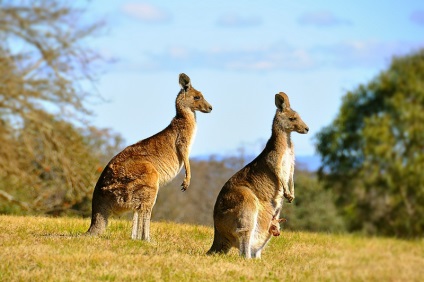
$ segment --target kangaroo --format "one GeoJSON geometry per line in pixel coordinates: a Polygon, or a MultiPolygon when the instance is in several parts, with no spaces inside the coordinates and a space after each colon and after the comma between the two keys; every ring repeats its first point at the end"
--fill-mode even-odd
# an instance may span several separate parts
{"type": "Polygon", "coordinates": [[[284,218],[277,219],[276,217],[273,217],[270,224],[269,233],[274,236],[280,236],[280,222],[284,222],[288,221],[284,218]]]}
{"type": "Polygon", "coordinates": [[[291,137],[291,132],[295,131],[299,133],[306,134],[309,130],[308,126],[304,123],[298,114],[290,108],[290,103],[288,97],[285,93],[281,92],[275,95],[275,104],[277,108],[272,127],[272,134],[263,151],[252,161],[234,175],[225,183],[218,196],[213,211],[214,225],[214,240],[208,254],[219,253],[228,253],[231,247],[239,248],[240,255],[249,258],[260,258],[261,252],[272,236],[270,231],[273,219],[276,220],[279,216],[284,196],[290,203],[295,199],[293,178],[294,168],[294,149],[291,137]]]}
{"type": "Polygon", "coordinates": [[[158,133],[126,148],[111,159],[101,174],[93,192],[91,225],[86,233],[96,235],[103,233],[107,226],[109,216],[113,213],[119,213],[130,210],[134,210],[131,238],[150,241],[150,222],[152,209],[156,201],[159,188],[172,180],[180,171],[184,164],[185,176],[180,190],[185,191],[190,185],[191,174],[189,160],[190,149],[196,132],[196,111],[207,113],[212,112],[212,107],[204,98],[201,92],[192,87],[190,78],[182,72],[179,77],[180,90],[176,98],[176,115],[165,129],[158,133]]]}

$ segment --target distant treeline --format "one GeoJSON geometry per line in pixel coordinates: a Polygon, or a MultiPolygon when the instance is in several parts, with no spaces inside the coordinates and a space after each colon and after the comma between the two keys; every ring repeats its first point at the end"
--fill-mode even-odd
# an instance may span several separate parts
{"type": "MultiPolygon", "coordinates": [[[[192,180],[189,189],[185,192],[181,192],[179,187],[183,179],[183,174],[181,174],[170,183],[159,191],[158,199],[153,211],[153,220],[173,221],[213,226],[212,212],[218,194],[225,182],[237,171],[244,165],[246,160],[241,157],[230,157],[217,159],[212,157],[208,160],[191,160],[192,172],[192,180]]],[[[334,232],[340,232],[345,230],[344,224],[342,219],[337,213],[331,193],[331,191],[325,190],[319,183],[315,173],[310,172],[298,169],[295,173],[295,184],[296,198],[293,203],[284,202],[281,216],[287,219],[287,222],[282,225],[282,227],[294,230],[300,230],[334,232]]]]}

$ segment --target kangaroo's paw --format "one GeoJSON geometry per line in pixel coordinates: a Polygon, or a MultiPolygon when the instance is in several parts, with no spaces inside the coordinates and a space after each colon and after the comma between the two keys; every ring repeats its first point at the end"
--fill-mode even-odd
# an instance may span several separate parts
{"type": "Polygon", "coordinates": [[[295,199],[294,195],[288,193],[284,193],[284,196],[288,201],[290,203],[295,199]]]}
{"type": "Polygon", "coordinates": [[[181,191],[184,191],[182,192],[186,191],[190,184],[190,181],[184,180],[182,184],[181,185],[181,191]]]}

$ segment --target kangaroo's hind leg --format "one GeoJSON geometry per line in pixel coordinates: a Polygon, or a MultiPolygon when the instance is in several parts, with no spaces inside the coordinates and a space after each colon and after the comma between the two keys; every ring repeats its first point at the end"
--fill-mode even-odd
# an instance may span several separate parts
{"type": "Polygon", "coordinates": [[[253,239],[256,229],[258,213],[257,209],[252,211],[245,212],[239,220],[238,227],[236,231],[239,239],[239,251],[240,255],[246,258],[252,258],[252,246],[254,238],[253,239]]]}
{"type": "Polygon", "coordinates": [[[144,174],[142,179],[137,180],[132,183],[132,188],[133,193],[132,198],[132,204],[134,212],[133,221],[132,234],[130,238],[140,240],[150,241],[150,223],[152,211],[154,205],[156,201],[157,195],[159,189],[158,178],[158,173],[154,169],[149,171],[149,173],[144,174]]]}
{"type": "Polygon", "coordinates": [[[131,238],[135,240],[140,240],[150,241],[150,226],[151,214],[151,210],[136,210],[135,212],[134,210],[133,221],[133,225],[131,238]]]}
{"type": "Polygon", "coordinates": [[[133,225],[131,238],[136,240],[140,240],[150,241],[150,227],[151,215],[153,206],[152,204],[149,208],[145,207],[134,211],[133,221],[133,225]]]}
{"type": "Polygon", "coordinates": [[[258,200],[251,190],[243,187],[240,190],[243,195],[243,199],[239,212],[237,219],[237,227],[236,231],[238,238],[240,255],[247,258],[252,258],[252,246],[254,243],[258,220],[259,206],[258,200]]]}

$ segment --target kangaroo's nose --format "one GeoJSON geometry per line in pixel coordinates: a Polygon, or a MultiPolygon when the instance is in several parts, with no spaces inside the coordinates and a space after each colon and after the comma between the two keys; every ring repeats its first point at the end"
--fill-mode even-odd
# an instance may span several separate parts
{"type": "Polygon", "coordinates": [[[305,130],[307,133],[309,131],[309,127],[306,127],[305,130]]]}
{"type": "Polygon", "coordinates": [[[209,110],[212,111],[212,106],[209,106],[209,110]]]}

